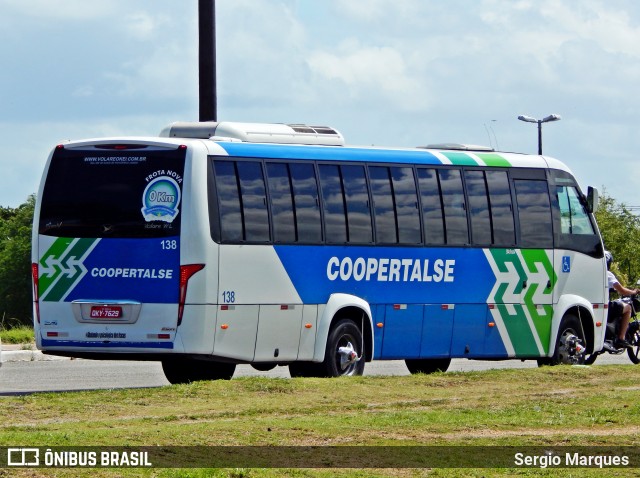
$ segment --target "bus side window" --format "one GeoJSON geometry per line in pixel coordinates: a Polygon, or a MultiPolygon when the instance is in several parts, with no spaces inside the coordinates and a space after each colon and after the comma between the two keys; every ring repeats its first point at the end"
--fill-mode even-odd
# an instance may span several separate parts
{"type": "Polygon", "coordinates": [[[234,161],[227,161],[217,160],[213,162],[215,174],[216,187],[218,196],[218,206],[221,229],[221,238],[222,242],[242,241],[244,237],[241,205],[240,196],[238,190],[237,176],[234,161]]]}
{"type": "Polygon", "coordinates": [[[347,212],[348,240],[351,243],[373,243],[373,235],[370,203],[367,183],[364,166],[354,165],[341,165],[344,194],[347,212]]]}
{"type": "Polygon", "coordinates": [[[424,240],[425,244],[433,244],[437,245],[445,243],[443,208],[437,171],[433,169],[418,168],[417,170],[421,201],[424,233],[424,240]]]}
{"type": "Polygon", "coordinates": [[[489,170],[485,172],[489,193],[490,206],[493,230],[493,244],[499,246],[505,246],[510,247],[515,244],[515,229],[511,194],[508,176],[506,171],[491,171],[489,170]]]}
{"type": "Polygon", "coordinates": [[[549,198],[547,182],[544,180],[514,180],[517,204],[518,217],[520,228],[520,238],[519,243],[521,247],[549,248],[553,247],[551,207],[549,198]]]}
{"type": "Polygon", "coordinates": [[[245,240],[249,242],[268,242],[270,238],[268,211],[266,203],[266,192],[261,163],[254,161],[237,161],[237,168],[240,186],[243,214],[245,234],[245,240]]]}
{"type": "Polygon", "coordinates": [[[322,203],[324,211],[325,233],[327,242],[332,243],[347,243],[347,235],[345,205],[340,170],[337,165],[318,165],[320,185],[323,199],[322,203]]]}
{"type": "Polygon", "coordinates": [[[294,220],[293,202],[289,172],[287,164],[281,163],[266,163],[268,186],[271,203],[271,209],[273,229],[274,241],[278,243],[287,242],[291,243],[296,241],[296,230],[294,220]]]}
{"type": "Polygon", "coordinates": [[[322,243],[322,238],[321,219],[319,205],[320,204],[317,183],[313,164],[291,163],[289,166],[290,170],[295,206],[295,216],[298,241],[308,243],[322,243]]]}
{"type": "Polygon", "coordinates": [[[390,167],[391,173],[395,206],[396,210],[398,233],[398,242],[401,244],[419,244],[421,240],[420,222],[417,207],[418,201],[414,175],[412,167],[390,167]]]}
{"type": "Polygon", "coordinates": [[[487,245],[492,243],[492,230],[489,212],[489,203],[484,173],[483,171],[471,170],[465,170],[465,182],[469,201],[469,205],[471,224],[471,234],[473,243],[479,245],[487,245]]]}
{"type": "Polygon", "coordinates": [[[469,243],[468,234],[468,226],[466,212],[466,208],[460,170],[454,169],[443,169],[438,170],[442,193],[442,197],[445,222],[446,243],[452,245],[463,245],[469,243]]]}
{"type": "Polygon", "coordinates": [[[561,234],[586,235],[594,235],[595,231],[589,219],[587,211],[580,199],[579,193],[575,187],[567,186],[557,186],[557,193],[560,212],[561,234]]]}
{"type": "Polygon", "coordinates": [[[391,180],[388,167],[374,166],[369,166],[369,175],[374,207],[376,238],[377,242],[381,244],[395,244],[398,242],[396,225],[396,215],[391,184],[391,180]]]}

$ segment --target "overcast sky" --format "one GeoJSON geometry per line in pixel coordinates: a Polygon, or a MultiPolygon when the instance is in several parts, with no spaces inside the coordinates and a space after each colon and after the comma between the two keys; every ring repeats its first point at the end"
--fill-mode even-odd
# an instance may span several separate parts
{"type": "MultiPolygon", "coordinates": [[[[537,126],[516,120],[519,113],[541,118],[553,113],[561,115],[562,121],[543,125],[543,152],[564,161],[578,177],[581,186],[593,185],[629,206],[640,206],[640,120],[640,1],[626,0],[217,0],[218,119],[227,121],[326,124],[341,131],[350,145],[411,146],[448,142],[490,145],[504,151],[537,152],[537,126]]],[[[41,172],[50,149],[61,140],[114,135],[155,135],[170,122],[198,120],[197,0],[0,0],[0,206],[16,207],[37,190],[41,172]]]]}

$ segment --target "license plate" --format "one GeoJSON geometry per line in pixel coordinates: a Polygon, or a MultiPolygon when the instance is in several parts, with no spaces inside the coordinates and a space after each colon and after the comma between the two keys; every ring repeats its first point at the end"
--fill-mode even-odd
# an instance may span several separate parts
{"type": "Polygon", "coordinates": [[[90,318],[95,319],[118,319],[122,317],[122,307],[118,306],[92,306],[90,313],[90,318]]]}

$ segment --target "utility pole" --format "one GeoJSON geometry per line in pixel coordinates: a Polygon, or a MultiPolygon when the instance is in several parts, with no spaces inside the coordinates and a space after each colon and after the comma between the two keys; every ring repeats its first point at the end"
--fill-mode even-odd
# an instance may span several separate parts
{"type": "Polygon", "coordinates": [[[216,72],[216,43],[215,20],[215,0],[198,0],[199,34],[199,121],[217,121],[217,95],[216,72]]]}

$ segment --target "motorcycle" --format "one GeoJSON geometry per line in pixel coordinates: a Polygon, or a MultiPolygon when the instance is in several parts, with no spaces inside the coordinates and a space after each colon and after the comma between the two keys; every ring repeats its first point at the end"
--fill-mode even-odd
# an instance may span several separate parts
{"type": "Polygon", "coordinates": [[[620,348],[614,347],[614,341],[618,334],[617,332],[620,320],[620,317],[606,325],[604,345],[602,349],[591,354],[585,358],[585,364],[593,364],[599,355],[606,353],[614,355],[619,355],[626,351],[630,360],[635,364],[640,364],[640,321],[638,315],[640,312],[640,301],[639,296],[635,296],[625,297],[620,299],[631,306],[631,316],[629,326],[626,333],[625,338],[632,347],[630,348],[625,347],[620,348]]]}

